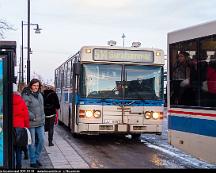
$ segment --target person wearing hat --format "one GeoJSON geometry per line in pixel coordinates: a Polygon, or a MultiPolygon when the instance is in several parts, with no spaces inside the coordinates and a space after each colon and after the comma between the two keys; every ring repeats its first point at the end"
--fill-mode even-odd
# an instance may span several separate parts
{"type": "Polygon", "coordinates": [[[174,104],[181,104],[182,99],[182,95],[184,91],[184,88],[188,85],[189,85],[190,68],[189,65],[189,55],[188,53],[184,51],[180,51],[177,56],[176,61],[173,67],[173,73],[172,77],[173,79],[172,83],[173,89],[173,93],[172,98],[174,102],[174,104]]]}

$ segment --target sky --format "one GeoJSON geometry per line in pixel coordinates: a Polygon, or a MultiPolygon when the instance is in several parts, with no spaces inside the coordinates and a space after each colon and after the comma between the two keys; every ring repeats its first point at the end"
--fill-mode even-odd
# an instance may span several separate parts
{"type": "MultiPolygon", "coordinates": [[[[54,70],[72,55],[79,51],[82,46],[89,45],[106,46],[108,40],[115,40],[118,47],[123,45],[122,34],[125,33],[125,46],[131,47],[132,42],[137,41],[141,42],[141,47],[153,48],[159,48],[163,49],[166,55],[167,47],[167,33],[176,30],[211,21],[216,20],[216,0],[163,0],[165,1],[157,0],[31,0],[31,23],[38,24],[42,29],[41,34],[35,34],[33,29],[36,27],[31,26],[31,48],[33,52],[31,55],[31,77],[36,77],[40,75],[45,83],[53,83],[54,77],[54,70]]],[[[17,57],[19,65],[21,41],[21,20],[27,22],[27,0],[0,0],[0,20],[5,20],[15,28],[15,31],[6,31],[4,40],[11,40],[17,42],[17,57]]],[[[27,47],[27,27],[25,24],[24,29],[24,47],[27,47]]],[[[24,49],[24,61],[26,62],[28,50],[24,49]]]]}

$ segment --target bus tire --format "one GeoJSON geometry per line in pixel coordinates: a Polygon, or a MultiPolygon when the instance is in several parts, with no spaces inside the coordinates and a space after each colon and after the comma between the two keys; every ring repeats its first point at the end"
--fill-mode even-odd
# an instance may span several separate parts
{"type": "Polygon", "coordinates": [[[61,123],[63,122],[59,120],[58,123],[58,125],[63,126],[65,124],[61,123]]]}
{"type": "Polygon", "coordinates": [[[140,138],[140,134],[131,134],[133,140],[139,140],[140,138]]]}
{"type": "Polygon", "coordinates": [[[72,133],[72,136],[75,138],[79,138],[80,136],[80,134],[76,133],[72,133]]]}

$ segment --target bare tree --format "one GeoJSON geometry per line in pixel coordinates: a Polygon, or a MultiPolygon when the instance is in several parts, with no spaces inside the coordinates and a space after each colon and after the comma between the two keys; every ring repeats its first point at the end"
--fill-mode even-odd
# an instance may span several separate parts
{"type": "Polygon", "coordinates": [[[4,38],[4,34],[6,30],[16,30],[14,28],[5,21],[1,19],[0,20],[0,38],[4,38]]]}

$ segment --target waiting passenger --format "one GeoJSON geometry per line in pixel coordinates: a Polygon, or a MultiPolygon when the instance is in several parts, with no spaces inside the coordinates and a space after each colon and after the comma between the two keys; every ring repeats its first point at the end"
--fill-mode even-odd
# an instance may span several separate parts
{"type": "MultiPolygon", "coordinates": [[[[18,91],[21,95],[22,93],[25,87],[26,89],[27,85],[23,82],[24,83],[20,82],[22,83],[18,83],[18,91]]],[[[28,158],[28,146],[24,146],[26,147],[22,147],[22,151],[24,152],[24,160],[28,160],[29,156],[28,158]]]]}
{"type": "Polygon", "coordinates": [[[41,83],[38,79],[32,79],[29,84],[28,88],[25,88],[23,95],[23,97],[28,107],[29,112],[30,126],[29,130],[30,130],[32,140],[32,144],[29,147],[30,162],[30,166],[34,168],[37,168],[42,165],[39,160],[44,144],[44,136],[45,138],[44,131],[45,118],[44,107],[44,102],[42,94],[40,93],[41,83]],[[35,142],[36,140],[37,138],[37,143],[35,142]]]}
{"type": "MultiPolygon", "coordinates": [[[[22,98],[19,92],[17,92],[17,85],[15,84],[13,84],[13,119],[13,127],[16,128],[29,128],[29,118],[28,109],[26,105],[24,100],[22,98]]],[[[15,143],[14,149],[15,149],[16,167],[16,169],[21,169],[22,167],[22,147],[18,146],[15,143]]]]}
{"type": "Polygon", "coordinates": [[[45,131],[48,131],[48,136],[49,146],[54,146],[53,141],[52,143],[53,139],[54,129],[54,124],[57,124],[58,119],[57,114],[58,109],[60,109],[60,106],[58,97],[54,90],[54,87],[50,86],[46,86],[43,92],[44,102],[44,110],[46,118],[45,119],[45,131]]]}

